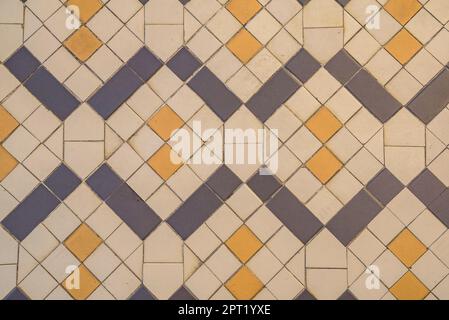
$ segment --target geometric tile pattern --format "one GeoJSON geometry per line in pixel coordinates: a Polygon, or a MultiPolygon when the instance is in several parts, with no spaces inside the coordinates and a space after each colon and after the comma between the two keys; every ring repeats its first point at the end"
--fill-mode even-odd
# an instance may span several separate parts
{"type": "Polygon", "coordinates": [[[0,300],[80,299],[161,300],[223,299],[344,300],[365,299],[449,299],[449,2],[441,0],[132,0],[77,0],[63,1],[4,0],[0,7],[0,300]],[[195,165],[180,155],[177,164],[172,161],[171,133],[182,128],[192,131],[197,120],[213,131],[193,151],[208,150],[212,137],[228,128],[279,130],[278,169],[273,175],[260,175],[261,164],[229,164],[222,161],[230,151],[215,155],[220,163],[195,165]],[[77,275],[80,287],[72,286],[77,275]]]}

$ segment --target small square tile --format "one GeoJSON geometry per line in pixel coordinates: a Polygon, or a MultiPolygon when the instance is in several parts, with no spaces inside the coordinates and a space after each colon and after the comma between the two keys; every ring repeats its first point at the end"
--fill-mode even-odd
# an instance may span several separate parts
{"type": "Polygon", "coordinates": [[[251,0],[247,1],[243,0],[232,0],[227,3],[226,8],[241,22],[239,23],[245,24],[252,19],[257,12],[263,7],[257,0],[251,0]]]}
{"type": "Polygon", "coordinates": [[[80,60],[84,62],[101,46],[101,42],[87,27],[83,26],[69,38],[63,44],[80,60]]]}
{"type": "Polygon", "coordinates": [[[307,168],[324,184],[326,183],[341,169],[342,165],[340,161],[325,147],[324,147],[313,156],[306,164],[307,168]]]}
{"type": "Polygon", "coordinates": [[[160,137],[166,141],[170,139],[175,130],[179,129],[183,125],[183,121],[170,107],[166,105],[159,110],[148,122],[148,124],[160,137]]]}
{"type": "Polygon", "coordinates": [[[411,267],[426,251],[427,249],[422,242],[420,242],[408,229],[404,229],[388,246],[388,247],[407,267],[411,267]]]}
{"type": "Polygon", "coordinates": [[[429,292],[429,291],[423,283],[411,272],[407,272],[391,289],[390,287],[390,291],[398,300],[421,300],[425,298],[429,292]]]}
{"type": "Polygon", "coordinates": [[[228,49],[238,57],[242,63],[246,63],[250,61],[259,51],[262,47],[259,41],[250,33],[245,29],[243,29],[235,35],[227,44],[228,49]]]}
{"type": "Polygon", "coordinates": [[[246,300],[253,298],[263,287],[263,283],[246,267],[242,267],[225,285],[226,287],[237,299],[246,300]]]}
{"type": "Polygon", "coordinates": [[[84,300],[88,298],[100,284],[99,280],[95,278],[95,276],[83,265],[76,271],[79,272],[80,284],[79,289],[73,288],[67,286],[67,282],[70,282],[70,280],[64,282],[64,287],[74,299],[79,300],[84,300]]]}
{"type": "Polygon", "coordinates": [[[342,126],[341,122],[336,118],[328,108],[323,107],[316,112],[306,123],[307,128],[323,143],[327,142],[342,126]]]}
{"type": "Polygon", "coordinates": [[[401,64],[405,64],[420,50],[422,46],[420,42],[413,37],[409,32],[403,29],[390,40],[384,48],[397,59],[401,64]]]}
{"type": "Polygon", "coordinates": [[[87,226],[86,224],[82,224],[74,233],[67,238],[64,243],[69,250],[80,260],[83,261],[101,244],[102,240],[94,233],[92,229],[87,226]]]}
{"type": "Polygon", "coordinates": [[[226,244],[231,251],[244,263],[248,261],[262,246],[262,244],[258,238],[254,234],[247,226],[241,226],[226,242],[226,244]]]}

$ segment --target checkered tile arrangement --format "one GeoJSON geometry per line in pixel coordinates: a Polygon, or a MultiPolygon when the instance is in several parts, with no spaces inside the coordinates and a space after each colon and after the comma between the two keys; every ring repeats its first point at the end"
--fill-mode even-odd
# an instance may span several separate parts
{"type": "MultiPolygon", "coordinates": [[[[1,0],[0,9],[0,299],[449,299],[449,0],[21,0],[1,0]],[[204,165],[170,162],[170,133],[179,128],[191,129],[194,120],[220,133],[226,128],[279,129],[279,170],[272,176],[259,176],[257,165],[243,164],[204,165]],[[80,288],[67,287],[67,266],[79,266],[80,288]],[[81,24],[78,29],[67,28],[72,6],[79,7],[81,24]],[[378,287],[366,286],[376,279],[378,287]]],[[[207,150],[212,135],[192,152],[207,150]]]]}

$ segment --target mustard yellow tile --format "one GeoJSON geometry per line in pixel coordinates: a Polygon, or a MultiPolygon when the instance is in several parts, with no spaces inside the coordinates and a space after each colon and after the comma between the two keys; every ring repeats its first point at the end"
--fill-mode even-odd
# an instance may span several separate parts
{"type": "Polygon", "coordinates": [[[341,122],[336,118],[328,108],[322,107],[307,121],[306,125],[309,130],[323,143],[329,140],[342,126],[341,122]]]}
{"type": "Polygon", "coordinates": [[[250,20],[251,20],[262,7],[262,5],[256,0],[230,0],[226,6],[226,7],[242,24],[246,24],[250,20]]]}
{"type": "Polygon", "coordinates": [[[77,300],[84,300],[88,298],[92,293],[100,284],[99,280],[83,265],[81,265],[78,270],[79,270],[79,288],[73,288],[66,286],[68,285],[67,281],[63,281],[63,286],[72,297],[77,300]]]}
{"type": "Polygon", "coordinates": [[[429,291],[425,285],[411,272],[409,271],[397,282],[390,288],[390,292],[399,300],[422,300],[428,295],[429,291]]]}
{"type": "Polygon", "coordinates": [[[0,107],[0,142],[2,142],[17,128],[19,124],[16,119],[7,112],[6,109],[1,106],[0,107]]]}
{"type": "Polygon", "coordinates": [[[262,243],[246,225],[242,225],[226,242],[226,244],[231,251],[244,263],[248,261],[262,246],[262,243]]]}
{"type": "Polygon", "coordinates": [[[263,287],[263,283],[244,265],[235,275],[228,280],[225,286],[238,300],[249,300],[253,298],[263,287]]]}
{"type": "Polygon", "coordinates": [[[398,259],[402,262],[408,267],[411,267],[427,250],[426,246],[414,236],[412,232],[407,229],[405,229],[389,244],[388,248],[398,257],[398,259]]]}
{"type": "Polygon", "coordinates": [[[249,32],[245,29],[240,30],[227,44],[228,49],[243,63],[247,63],[261,50],[262,46],[260,42],[249,32]]]}
{"type": "Polygon", "coordinates": [[[148,163],[153,170],[162,178],[165,180],[169,179],[182,165],[179,159],[168,144],[164,144],[148,161],[148,163]],[[171,158],[174,157],[175,161],[171,158]]]}
{"type": "Polygon", "coordinates": [[[399,33],[394,36],[387,44],[385,47],[386,50],[398,60],[401,64],[405,64],[421,49],[422,45],[419,41],[415,38],[406,30],[402,29],[399,33]]]}
{"type": "Polygon", "coordinates": [[[64,45],[80,60],[84,62],[103,44],[87,27],[83,26],[78,30],[64,42],[64,45]]]}
{"type": "Polygon", "coordinates": [[[82,224],[79,228],[72,233],[65,241],[65,245],[80,261],[84,261],[102,242],[101,238],[90,228],[86,224],[82,224]]]}
{"type": "Polygon", "coordinates": [[[70,6],[73,5],[78,7],[80,11],[80,20],[85,23],[86,22],[94,15],[99,11],[102,6],[102,1],[98,0],[69,0],[66,4],[66,6],[70,6]]]}
{"type": "Polygon", "coordinates": [[[10,172],[16,167],[18,162],[17,161],[9,152],[0,145],[0,182],[9,175],[10,172]]]}
{"type": "Polygon", "coordinates": [[[307,168],[324,184],[328,182],[342,167],[342,163],[325,147],[321,148],[306,164],[307,168]]]}
{"type": "Polygon", "coordinates": [[[389,0],[384,7],[386,11],[392,15],[395,19],[403,25],[407,23],[421,8],[421,4],[416,0],[389,0]]]}
{"type": "Polygon", "coordinates": [[[166,105],[160,109],[148,122],[149,127],[153,129],[162,139],[166,141],[169,140],[173,132],[178,129],[183,125],[183,120],[168,106],[166,105]]]}

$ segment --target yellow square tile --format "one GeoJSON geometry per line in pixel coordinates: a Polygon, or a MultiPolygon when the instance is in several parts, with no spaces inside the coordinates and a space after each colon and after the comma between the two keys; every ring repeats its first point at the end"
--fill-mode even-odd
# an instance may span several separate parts
{"type": "Polygon", "coordinates": [[[169,179],[182,165],[182,161],[176,154],[168,144],[164,144],[148,161],[148,163],[153,170],[162,178],[165,180],[169,179]]]}
{"type": "Polygon", "coordinates": [[[244,265],[233,277],[228,280],[225,286],[238,300],[249,300],[253,298],[263,287],[263,283],[244,265]]]}
{"type": "Polygon", "coordinates": [[[148,122],[149,127],[155,131],[162,139],[166,141],[169,140],[173,132],[178,129],[183,125],[183,120],[168,106],[166,105],[160,109],[148,122]]]}
{"type": "Polygon", "coordinates": [[[246,24],[250,20],[251,20],[262,7],[262,5],[256,0],[230,0],[226,6],[229,12],[231,12],[242,24],[246,24]]]}
{"type": "Polygon", "coordinates": [[[398,60],[401,64],[405,64],[420,50],[422,46],[420,42],[416,39],[415,39],[407,30],[403,29],[397,34],[386,44],[385,49],[398,60]]]}
{"type": "Polygon", "coordinates": [[[414,234],[407,229],[404,229],[389,245],[388,247],[398,258],[402,262],[408,267],[411,267],[427,250],[426,246],[414,236],[414,234]]]}
{"type": "Polygon", "coordinates": [[[420,10],[421,4],[416,0],[390,0],[383,8],[389,13],[399,22],[404,25],[420,10]]]}
{"type": "Polygon", "coordinates": [[[91,229],[85,224],[82,224],[79,228],[72,233],[65,241],[65,245],[80,261],[84,261],[101,243],[102,239],[91,229]]]}
{"type": "Polygon", "coordinates": [[[329,140],[342,126],[341,122],[336,118],[328,108],[322,107],[319,111],[314,114],[307,122],[306,127],[323,143],[329,140]]]}
{"type": "Polygon", "coordinates": [[[17,161],[9,152],[0,145],[0,181],[1,181],[8,176],[11,171],[16,167],[18,162],[17,161]]]}
{"type": "Polygon", "coordinates": [[[260,42],[249,32],[245,29],[240,30],[227,44],[228,49],[243,63],[247,63],[261,50],[262,46],[260,42]]]}
{"type": "Polygon", "coordinates": [[[226,242],[226,244],[231,251],[244,263],[248,261],[262,246],[262,243],[246,225],[242,225],[226,242]]]}
{"type": "Polygon", "coordinates": [[[307,168],[324,184],[328,182],[342,167],[342,163],[325,147],[321,148],[306,164],[307,168]]]}
{"type": "Polygon", "coordinates": [[[79,8],[80,16],[80,20],[85,23],[86,22],[94,15],[99,11],[102,6],[102,1],[98,0],[69,0],[66,4],[66,6],[76,6],[79,8]]]}
{"type": "Polygon", "coordinates": [[[422,300],[428,295],[429,291],[425,285],[411,272],[407,272],[403,277],[390,288],[390,292],[399,300],[422,300]]]}
{"type": "MultiPolygon", "coordinates": [[[[97,280],[95,276],[83,265],[78,268],[79,274],[79,286],[77,289],[76,287],[72,288],[70,285],[72,284],[70,280],[68,282],[67,280],[63,282],[63,286],[72,297],[77,300],[83,300],[87,299],[100,284],[99,280],[97,280]]],[[[69,278],[73,276],[73,274],[69,276],[69,278]]]]}
{"type": "Polygon", "coordinates": [[[2,142],[17,128],[19,124],[14,117],[9,114],[1,105],[0,107],[0,142],[2,142]]]}
{"type": "Polygon", "coordinates": [[[78,30],[64,42],[64,45],[80,60],[84,62],[103,44],[87,27],[83,26],[78,30]]]}

